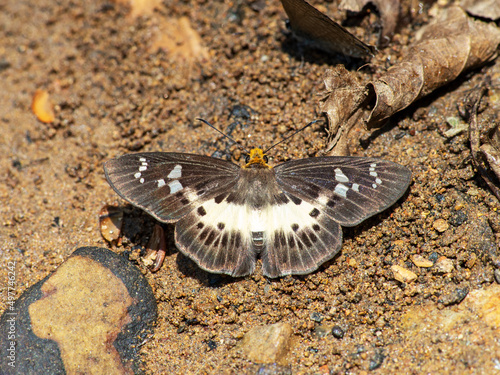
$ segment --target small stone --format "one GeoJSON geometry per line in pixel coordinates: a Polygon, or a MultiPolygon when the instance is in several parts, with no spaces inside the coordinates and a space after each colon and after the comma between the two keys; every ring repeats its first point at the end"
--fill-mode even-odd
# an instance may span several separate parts
{"type": "Polygon", "coordinates": [[[332,328],[332,334],[335,338],[340,339],[342,339],[344,336],[344,330],[339,326],[337,325],[332,328]]]}
{"type": "Polygon", "coordinates": [[[437,259],[437,260],[435,264],[435,267],[437,271],[444,274],[452,272],[454,268],[452,260],[449,259],[443,256],[442,256],[437,259]]]}
{"type": "Polygon", "coordinates": [[[325,325],[317,325],[314,330],[314,334],[317,338],[321,338],[326,337],[331,330],[331,326],[325,325]]]}
{"type": "Polygon", "coordinates": [[[449,226],[448,222],[443,219],[437,219],[433,224],[433,228],[439,232],[441,233],[445,231],[449,228],[449,226]]]}
{"type": "Polygon", "coordinates": [[[433,262],[427,259],[420,255],[416,254],[415,254],[411,256],[411,259],[415,266],[422,268],[428,268],[433,266],[434,265],[433,262]]]}
{"type": "Polygon", "coordinates": [[[500,271],[499,269],[495,269],[494,274],[495,281],[499,284],[500,284],[500,271]]]}
{"type": "Polygon", "coordinates": [[[395,279],[400,282],[404,283],[408,283],[413,281],[417,279],[417,275],[413,272],[402,267],[397,265],[394,265],[390,267],[394,274],[394,279],[395,279]]]}
{"type": "Polygon", "coordinates": [[[256,327],[247,332],[241,342],[238,346],[242,353],[251,361],[257,363],[273,363],[286,364],[285,358],[290,349],[293,331],[290,325],[286,323],[277,323],[272,325],[256,327]]]}
{"type": "Polygon", "coordinates": [[[382,364],[385,358],[385,356],[382,350],[381,349],[377,349],[379,350],[376,350],[374,355],[370,360],[369,367],[369,371],[372,371],[380,367],[382,364]]]}
{"type": "Polygon", "coordinates": [[[441,303],[445,306],[449,306],[451,305],[458,304],[465,299],[465,298],[469,292],[469,288],[457,288],[452,291],[442,296],[439,301],[441,303]]]}
{"type": "Polygon", "coordinates": [[[310,319],[315,322],[320,323],[322,322],[323,318],[321,314],[317,312],[312,312],[310,316],[310,319]]]}

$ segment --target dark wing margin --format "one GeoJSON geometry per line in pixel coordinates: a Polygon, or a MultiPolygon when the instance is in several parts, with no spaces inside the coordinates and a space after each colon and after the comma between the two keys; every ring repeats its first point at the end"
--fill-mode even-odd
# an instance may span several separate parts
{"type": "Polygon", "coordinates": [[[406,167],[393,162],[376,158],[352,157],[317,157],[286,162],[275,167],[276,177],[279,187],[286,192],[314,205],[331,218],[343,226],[353,226],[393,205],[406,191],[411,181],[411,171],[406,167]]]}
{"type": "Polygon", "coordinates": [[[238,180],[240,167],[230,162],[205,156],[191,154],[175,153],[152,152],[144,153],[127,154],[107,161],[104,165],[105,176],[108,182],[118,195],[133,205],[142,209],[161,222],[175,222],[206,201],[225,191],[232,189],[238,180]]]}

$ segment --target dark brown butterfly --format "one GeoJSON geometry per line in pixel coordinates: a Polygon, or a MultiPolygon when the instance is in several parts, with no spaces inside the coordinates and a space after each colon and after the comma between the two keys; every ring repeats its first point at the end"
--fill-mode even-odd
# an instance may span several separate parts
{"type": "Polygon", "coordinates": [[[393,205],[409,187],[412,173],[404,166],[380,159],[357,157],[317,157],[285,162],[274,167],[269,166],[264,152],[259,148],[251,150],[243,167],[224,160],[194,154],[151,152],[124,155],[106,162],[104,167],[106,178],[113,189],[124,199],[145,211],[161,222],[176,223],[175,240],[179,249],[204,269],[211,272],[229,274],[236,277],[251,274],[254,270],[257,258],[261,257],[264,276],[273,278],[286,275],[310,273],[339,252],[342,241],[342,226],[353,226],[393,205]]]}

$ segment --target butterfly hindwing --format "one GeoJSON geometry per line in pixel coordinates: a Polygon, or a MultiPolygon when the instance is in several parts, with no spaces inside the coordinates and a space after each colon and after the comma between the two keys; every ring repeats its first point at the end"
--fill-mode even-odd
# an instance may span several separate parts
{"type": "Polygon", "coordinates": [[[317,157],[286,162],[275,167],[276,176],[279,187],[288,193],[296,196],[314,205],[322,212],[343,226],[353,226],[370,217],[384,210],[396,202],[405,192],[411,181],[411,172],[405,167],[389,161],[375,158],[349,157],[317,157]]]}
{"type": "Polygon", "coordinates": [[[234,277],[244,276],[252,273],[255,267],[257,254],[253,249],[249,231],[251,217],[251,213],[247,205],[239,205],[215,198],[207,201],[177,222],[175,230],[175,238],[177,246],[189,257],[195,261],[202,268],[211,272],[230,274],[234,277]]]}
{"type": "Polygon", "coordinates": [[[268,277],[276,277],[293,274],[307,274],[317,269],[321,264],[330,259],[340,250],[342,239],[342,231],[340,225],[323,213],[307,202],[287,194],[289,201],[285,204],[269,206],[266,218],[268,230],[266,234],[266,245],[261,255],[263,272],[268,277]]]}
{"type": "Polygon", "coordinates": [[[142,209],[160,221],[165,222],[175,222],[205,201],[233,187],[238,180],[240,168],[233,163],[200,155],[176,153],[152,153],[127,154],[109,161],[105,163],[104,168],[106,177],[109,183],[120,196],[134,205],[142,209]]]}

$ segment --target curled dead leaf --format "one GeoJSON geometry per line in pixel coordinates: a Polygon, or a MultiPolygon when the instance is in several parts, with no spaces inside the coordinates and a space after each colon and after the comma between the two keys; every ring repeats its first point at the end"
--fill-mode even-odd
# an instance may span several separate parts
{"type": "Polygon", "coordinates": [[[45,90],[37,89],[33,97],[31,107],[33,112],[41,122],[48,123],[52,123],[55,119],[55,115],[53,105],[50,99],[49,93],[45,90]]]}
{"type": "Polygon", "coordinates": [[[395,113],[407,107],[415,101],[457,78],[462,72],[479,66],[497,57],[497,47],[500,42],[500,29],[491,24],[473,20],[461,8],[453,7],[446,10],[437,21],[421,29],[417,34],[417,42],[410,46],[405,56],[400,63],[392,67],[378,79],[369,84],[375,104],[367,122],[367,128],[377,128],[382,126],[386,119],[395,113]]]}
{"type": "Polygon", "coordinates": [[[481,99],[487,92],[486,85],[474,91],[467,97],[466,102],[467,111],[469,114],[469,136],[472,160],[476,168],[495,196],[500,200],[500,189],[499,185],[500,179],[500,125],[495,125],[486,131],[487,135],[486,142],[481,145],[481,132],[479,128],[477,119],[478,115],[478,109],[480,105],[481,99]]]}
{"type": "Polygon", "coordinates": [[[462,0],[460,5],[464,9],[470,14],[479,17],[486,19],[496,20],[500,19],[500,2],[497,0],[462,0]]]}
{"type": "Polygon", "coordinates": [[[150,238],[146,247],[146,252],[145,256],[141,258],[142,263],[147,267],[151,269],[152,273],[158,271],[161,267],[165,258],[166,254],[166,247],[165,234],[163,229],[161,225],[155,224],[152,234],[150,238]]]}
{"type": "Polygon", "coordinates": [[[123,222],[123,210],[120,208],[115,206],[105,205],[101,210],[99,216],[99,221],[101,234],[105,240],[111,243],[116,242],[119,238],[121,234],[121,230],[123,222]]]}
{"type": "Polygon", "coordinates": [[[327,71],[323,79],[326,90],[323,97],[320,101],[320,110],[326,114],[328,118],[328,144],[324,152],[332,156],[345,156],[349,154],[348,147],[348,135],[351,128],[355,125],[362,113],[362,107],[364,106],[368,91],[365,86],[361,85],[358,77],[356,73],[347,71],[343,65],[339,65],[332,69],[327,71]]]}
{"type": "Polygon", "coordinates": [[[365,58],[373,56],[377,50],[372,46],[368,45],[359,39],[342,26],[334,21],[304,0],[280,0],[288,16],[290,27],[295,37],[298,41],[310,46],[332,54],[336,54],[340,53],[349,56],[360,58],[365,58]]]}
{"type": "Polygon", "coordinates": [[[391,41],[396,29],[400,16],[401,9],[400,0],[341,0],[339,7],[340,10],[345,10],[353,12],[361,12],[364,7],[371,3],[377,8],[380,15],[381,21],[383,28],[379,37],[378,46],[385,46],[391,41]]]}

